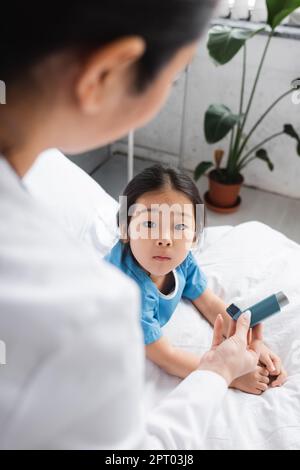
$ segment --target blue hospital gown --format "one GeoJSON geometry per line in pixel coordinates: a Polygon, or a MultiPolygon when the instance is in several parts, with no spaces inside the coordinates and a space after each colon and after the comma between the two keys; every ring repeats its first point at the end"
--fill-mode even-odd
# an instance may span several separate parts
{"type": "Polygon", "coordinates": [[[146,345],[150,344],[161,338],[162,334],[161,328],[168,322],[182,298],[188,299],[192,301],[202,295],[207,286],[207,280],[205,275],[198,265],[191,251],[184,261],[173,272],[175,283],[175,287],[173,291],[166,295],[162,293],[148,275],[137,262],[133,256],[130,249],[126,250],[126,256],[122,257],[124,245],[120,240],[105,258],[105,260],[116,266],[135,281],[140,286],[141,292],[141,323],[144,335],[144,341],[146,345]]]}

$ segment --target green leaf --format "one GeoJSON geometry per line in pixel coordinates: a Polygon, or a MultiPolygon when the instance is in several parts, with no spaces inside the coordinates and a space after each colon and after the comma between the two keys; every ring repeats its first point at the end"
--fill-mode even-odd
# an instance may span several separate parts
{"type": "Polygon", "coordinates": [[[289,124],[285,124],[287,125],[284,125],[284,132],[288,135],[295,139],[299,142],[300,142],[300,138],[296,132],[293,126],[289,124]]]}
{"type": "Polygon", "coordinates": [[[288,124],[284,125],[284,133],[295,139],[297,142],[297,153],[299,157],[300,155],[300,138],[299,136],[292,125],[288,124]]]}
{"type": "Polygon", "coordinates": [[[267,163],[269,169],[272,171],[274,170],[274,164],[273,164],[268,156],[267,152],[265,149],[261,149],[256,152],[256,157],[261,160],[267,163]]]}
{"type": "Polygon", "coordinates": [[[207,170],[213,166],[213,163],[211,162],[201,162],[196,168],[194,172],[194,177],[195,181],[199,180],[199,179],[207,170]]]}
{"type": "Polygon", "coordinates": [[[295,10],[300,7],[300,0],[267,0],[268,18],[267,22],[273,30],[289,15],[295,10]]]}
{"type": "Polygon", "coordinates": [[[209,34],[207,46],[210,55],[213,60],[219,65],[223,65],[227,63],[238,53],[240,49],[244,46],[245,42],[251,38],[259,32],[264,30],[266,28],[260,28],[254,31],[236,28],[231,28],[227,26],[215,26],[210,29],[209,34]]]}
{"type": "Polygon", "coordinates": [[[212,144],[217,142],[224,138],[233,128],[240,120],[242,116],[233,114],[229,108],[223,105],[211,105],[208,109],[205,115],[205,136],[208,143],[212,144]]]}

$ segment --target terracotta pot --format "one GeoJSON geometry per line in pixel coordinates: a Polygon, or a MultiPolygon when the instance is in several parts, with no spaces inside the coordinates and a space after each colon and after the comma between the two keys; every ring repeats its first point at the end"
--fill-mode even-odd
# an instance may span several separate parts
{"type": "Polygon", "coordinates": [[[239,196],[241,187],[244,181],[243,175],[239,174],[236,182],[228,184],[219,182],[220,178],[217,170],[214,170],[209,173],[209,198],[212,204],[216,206],[226,208],[235,206],[238,200],[239,196]]]}

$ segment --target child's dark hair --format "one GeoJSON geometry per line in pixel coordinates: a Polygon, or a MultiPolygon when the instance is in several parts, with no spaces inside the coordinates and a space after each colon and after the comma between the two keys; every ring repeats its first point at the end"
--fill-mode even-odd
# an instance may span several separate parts
{"type": "MultiPolygon", "coordinates": [[[[145,169],[131,180],[123,192],[123,196],[127,197],[121,202],[120,209],[117,215],[117,223],[120,228],[120,220],[126,220],[127,224],[127,231],[129,226],[131,217],[130,218],[129,210],[143,194],[154,191],[163,189],[167,186],[177,191],[184,193],[192,203],[194,207],[194,213],[196,224],[195,234],[198,240],[205,227],[206,223],[206,215],[205,208],[197,187],[193,180],[186,174],[174,168],[164,166],[160,164],[157,164],[145,169]],[[197,210],[200,204],[203,209],[203,220],[200,220],[197,210]]],[[[128,247],[128,243],[124,246],[128,247]]],[[[128,233],[123,235],[128,235],[128,233]]]]}
{"type": "Polygon", "coordinates": [[[137,92],[142,92],[172,58],[179,49],[197,40],[200,36],[218,0],[75,0],[69,3],[63,0],[37,3],[30,0],[23,2],[10,0],[1,6],[0,53],[0,78],[8,85],[18,80],[23,84],[32,66],[51,54],[68,50],[78,51],[80,56],[123,37],[138,35],[146,41],[146,52],[137,63],[133,89],[137,92]]]}

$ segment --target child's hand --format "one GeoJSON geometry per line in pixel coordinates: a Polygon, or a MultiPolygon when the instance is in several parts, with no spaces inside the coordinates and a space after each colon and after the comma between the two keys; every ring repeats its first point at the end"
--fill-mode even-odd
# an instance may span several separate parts
{"type": "Polygon", "coordinates": [[[259,363],[267,368],[270,378],[270,387],[280,387],[285,383],[287,378],[287,374],[282,365],[281,359],[266,346],[263,341],[263,327],[261,324],[258,332],[254,341],[253,342],[253,346],[259,354],[259,363]]]}
{"type": "Polygon", "coordinates": [[[287,378],[287,374],[283,367],[281,359],[274,353],[263,343],[259,346],[260,354],[259,360],[262,365],[265,365],[270,374],[272,378],[270,386],[273,387],[280,387],[285,383],[287,378]]]}
{"type": "Polygon", "coordinates": [[[260,395],[267,390],[270,382],[268,370],[265,367],[257,366],[256,370],[233,381],[229,388],[237,389],[247,393],[256,395],[260,395]]]}
{"type": "Polygon", "coordinates": [[[281,359],[274,353],[262,342],[261,342],[259,346],[259,360],[267,369],[271,375],[273,375],[277,376],[280,374],[282,367],[281,359]]]}

